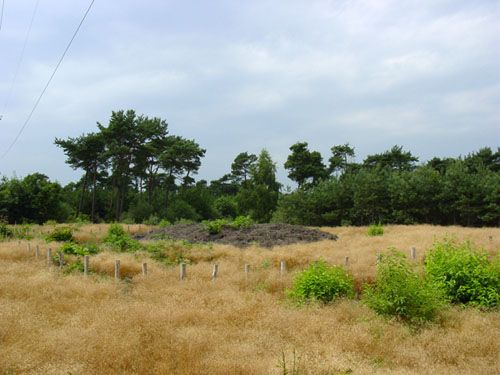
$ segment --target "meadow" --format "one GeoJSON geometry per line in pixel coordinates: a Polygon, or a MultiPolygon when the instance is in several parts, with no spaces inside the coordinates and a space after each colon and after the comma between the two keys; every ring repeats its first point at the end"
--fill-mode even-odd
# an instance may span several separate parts
{"type": "MultiPolygon", "coordinates": [[[[39,235],[31,240],[13,240],[0,242],[0,371],[4,374],[345,374],[491,374],[500,372],[500,314],[498,310],[484,311],[476,308],[455,306],[445,309],[437,321],[416,329],[397,321],[380,317],[358,300],[341,300],[325,306],[318,304],[296,306],[287,299],[285,290],[291,287],[294,274],[320,258],[331,264],[345,265],[345,257],[349,257],[348,269],[359,287],[375,278],[377,253],[394,246],[409,255],[411,246],[417,249],[417,263],[421,261],[434,241],[450,236],[460,241],[467,240],[495,255],[500,248],[500,228],[471,228],[416,225],[412,226],[387,226],[383,236],[368,237],[366,227],[330,227],[321,229],[339,236],[339,240],[289,245],[267,249],[254,246],[243,249],[221,244],[190,246],[179,249],[187,263],[187,280],[179,281],[179,266],[157,263],[145,252],[128,253],[104,252],[90,257],[91,275],[61,272],[56,265],[48,268],[44,253],[49,246],[58,251],[55,243],[47,244],[39,235]],[[123,280],[113,279],[115,259],[120,259],[123,280]],[[219,263],[218,279],[211,281],[212,263],[219,263]],[[286,261],[287,272],[281,276],[279,269],[280,260],[286,261]],[[141,262],[148,262],[148,276],[141,274],[141,262]],[[252,265],[248,276],[243,271],[245,263],[252,265]],[[41,257],[35,258],[34,249],[38,244],[41,257]]],[[[99,242],[106,233],[107,225],[82,225],[74,235],[78,241],[99,242]]],[[[132,233],[148,231],[148,226],[129,226],[132,233]]],[[[48,232],[50,228],[38,227],[34,231],[48,232]]]]}

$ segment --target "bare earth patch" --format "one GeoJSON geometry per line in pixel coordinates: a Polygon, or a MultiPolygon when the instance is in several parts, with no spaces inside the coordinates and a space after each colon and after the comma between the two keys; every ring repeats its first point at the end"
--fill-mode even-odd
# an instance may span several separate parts
{"type": "Polygon", "coordinates": [[[201,224],[178,224],[155,230],[150,233],[136,235],[135,238],[149,240],[164,237],[168,237],[177,240],[185,240],[192,243],[203,243],[210,242],[228,244],[239,247],[244,247],[252,245],[257,245],[269,248],[275,246],[292,244],[297,243],[307,243],[325,240],[337,240],[337,235],[318,230],[296,225],[282,224],[256,224],[246,228],[236,229],[225,227],[217,234],[209,234],[207,229],[201,224]]]}

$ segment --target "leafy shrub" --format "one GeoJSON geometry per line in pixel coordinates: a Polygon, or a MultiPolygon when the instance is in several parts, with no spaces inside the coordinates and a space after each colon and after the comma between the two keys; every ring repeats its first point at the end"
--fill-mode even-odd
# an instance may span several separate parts
{"type": "Polygon", "coordinates": [[[473,249],[471,242],[465,242],[459,245],[454,241],[446,238],[445,240],[436,242],[430,250],[426,257],[425,266],[426,271],[429,277],[435,281],[443,290],[449,298],[452,303],[458,303],[489,307],[498,306],[500,301],[500,259],[498,256],[492,261],[489,260],[486,252],[473,249]]]}
{"type": "Polygon", "coordinates": [[[409,323],[418,323],[434,320],[439,310],[444,305],[444,299],[441,292],[434,283],[430,282],[415,272],[412,268],[410,264],[402,253],[393,250],[388,254],[383,254],[377,267],[377,279],[375,285],[365,287],[363,299],[367,305],[378,313],[382,315],[395,317],[409,323]]]}
{"type": "Polygon", "coordinates": [[[224,226],[228,226],[230,222],[226,219],[217,219],[215,220],[209,221],[205,221],[203,222],[203,226],[207,229],[210,234],[219,234],[224,226]]]}
{"type": "Polygon", "coordinates": [[[158,225],[159,221],[160,221],[157,215],[152,214],[152,215],[149,216],[149,218],[143,221],[143,224],[148,225],[158,225]]]}
{"type": "Polygon", "coordinates": [[[127,233],[125,231],[121,225],[115,223],[110,225],[107,236],[104,238],[103,242],[109,245],[113,248],[119,251],[132,251],[139,250],[140,246],[139,242],[135,240],[127,233]]]}
{"type": "Polygon", "coordinates": [[[250,227],[255,224],[254,220],[249,216],[237,216],[233,221],[229,223],[229,226],[234,229],[239,229],[246,228],[250,227]]]}
{"type": "Polygon", "coordinates": [[[10,238],[14,235],[13,234],[12,230],[8,227],[7,223],[0,221],[0,238],[10,238]]]}
{"type": "Polygon", "coordinates": [[[81,245],[74,243],[66,243],[61,247],[60,251],[61,251],[66,254],[73,255],[78,255],[82,256],[86,255],[90,255],[98,253],[98,249],[96,245],[81,245]]]}
{"type": "Polygon", "coordinates": [[[315,300],[327,303],[332,301],[339,297],[351,297],[354,295],[353,280],[343,267],[337,266],[330,266],[325,262],[321,260],[313,263],[305,270],[299,273],[295,278],[293,284],[292,289],[287,291],[288,296],[300,303],[311,300],[315,300]]]}
{"type": "Polygon", "coordinates": [[[32,226],[29,224],[25,224],[18,226],[14,227],[12,231],[13,237],[20,239],[23,239],[30,240],[34,238],[32,231],[32,226]]]}
{"type": "Polygon", "coordinates": [[[190,263],[190,260],[186,256],[186,251],[191,249],[192,245],[185,241],[166,240],[168,241],[158,241],[150,243],[145,246],[145,250],[149,252],[151,256],[151,258],[166,265],[176,265],[182,263],[190,263]]]}
{"type": "Polygon", "coordinates": [[[57,223],[55,220],[48,220],[44,222],[44,225],[50,226],[54,226],[58,224],[57,223]]]}
{"type": "Polygon", "coordinates": [[[52,241],[56,241],[65,242],[72,241],[74,240],[73,235],[73,231],[71,227],[64,226],[62,227],[55,227],[51,233],[47,236],[46,235],[46,239],[48,242],[52,241]]]}
{"type": "Polygon", "coordinates": [[[368,235],[371,236],[380,236],[384,234],[384,230],[383,226],[379,223],[380,224],[373,224],[369,226],[368,231],[368,235]]]}
{"type": "Polygon", "coordinates": [[[171,225],[171,224],[168,220],[164,219],[162,219],[158,224],[158,225],[160,228],[164,228],[171,225]]]}

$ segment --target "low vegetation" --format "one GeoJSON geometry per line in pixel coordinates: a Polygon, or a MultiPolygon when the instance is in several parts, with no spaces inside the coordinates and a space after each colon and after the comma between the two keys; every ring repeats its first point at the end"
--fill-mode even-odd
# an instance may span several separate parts
{"type": "Polygon", "coordinates": [[[322,260],[319,260],[310,265],[307,269],[297,274],[293,282],[293,287],[287,292],[288,296],[299,303],[303,303],[309,301],[317,301],[325,303],[331,302],[341,297],[354,297],[353,278],[347,273],[345,269],[339,266],[330,266],[322,260]]]}
{"type": "Polygon", "coordinates": [[[424,275],[419,274],[409,262],[403,253],[392,250],[388,254],[383,254],[377,267],[376,280],[374,284],[365,286],[363,300],[368,306],[378,313],[385,316],[397,318],[412,324],[418,324],[423,322],[435,320],[440,310],[444,305],[444,298],[442,292],[433,282],[428,280],[424,275]]]}
{"type": "Polygon", "coordinates": [[[339,236],[338,240],[286,245],[267,249],[254,245],[244,250],[224,244],[201,245],[169,240],[140,242],[138,249],[122,251],[111,245],[151,229],[143,225],[82,225],[74,234],[74,241],[46,243],[43,239],[54,227],[32,227],[33,240],[7,240],[0,243],[0,329],[2,341],[0,348],[0,370],[5,373],[181,373],[185,374],[218,373],[258,374],[265,373],[331,374],[398,373],[410,374],[433,373],[495,373],[500,363],[500,313],[497,307],[463,302],[446,303],[452,300],[437,276],[431,276],[430,264],[446,267],[443,262],[466,250],[478,258],[465,257],[471,265],[479,264],[477,274],[482,281],[495,270],[495,257],[500,247],[500,229],[423,226],[385,226],[384,236],[367,237],[367,227],[322,228],[339,236]],[[412,259],[388,248],[407,249],[417,247],[417,259],[412,259]],[[90,254],[90,276],[83,277],[82,255],[90,254]],[[54,265],[48,269],[44,254],[49,245],[54,253],[54,265]],[[188,263],[186,281],[180,282],[177,264],[188,263]],[[122,282],[114,281],[114,263],[120,259],[122,282]],[[64,252],[66,264],[61,270],[58,266],[58,252],[64,252]],[[219,264],[219,274],[216,280],[211,279],[212,265],[219,264]],[[148,262],[148,276],[142,276],[141,262],[148,262]],[[279,274],[280,260],[286,261],[287,272],[279,274]],[[40,246],[41,257],[35,258],[35,246],[40,246]],[[251,264],[250,273],[243,273],[244,264],[251,264]],[[445,251],[451,252],[446,256],[436,256],[445,251]],[[378,252],[383,254],[377,265],[378,252]]]}
{"type": "Polygon", "coordinates": [[[499,305],[500,301],[500,256],[497,252],[490,261],[490,256],[486,251],[477,249],[469,242],[458,243],[451,239],[445,239],[434,244],[426,256],[425,269],[429,278],[438,284],[452,303],[467,304],[485,307],[494,307],[499,305]]]}
{"type": "Polygon", "coordinates": [[[380,223],[378,224],[373,224],[369,226],[367,232],[369,236],[380,236],[384,234],[384,230],[382,225],[380,223]]]}

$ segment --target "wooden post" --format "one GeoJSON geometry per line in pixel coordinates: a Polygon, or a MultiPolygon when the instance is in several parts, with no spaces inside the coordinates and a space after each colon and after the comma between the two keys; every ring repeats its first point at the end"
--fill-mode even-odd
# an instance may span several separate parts
{"type": "Polygon", "coordinates": [[[35,257],[38,258],[39,256],[39,245],[36,245],[35,253],[35,257]]]}
{"type": "Polygon", "coordinates": [[[412,247],[410,251],[412,261],[413,260],[417,259],[416,258],[416,248],[414,247],[412,247]]]}
{"type": "Polygon", "coordinates": [[[377,253],[376,258],[377,256],[377,264],[380,263],[382,256],[380,253],[377,253]]]}
{"type": "Polygon", "coordinates": [[[186,268],[186,264],[184,263],[180,263],[180,279],[181,281],[186,279],[187,275],[186,268]]]}
{"type": "Polygon", "coordinates": [[[119,280],[120,278],[120,260],[115,260],[115,279],[119,280]]]}
{"type": "Polygon", "coordinates": [[[28,244],[27,248],[28,246],[28,252],[32,251],[31,250],[31,243],[28,243],[28,244]]]}
{"type": "Polygon", "coordinates": [[[84,255],[83,260],[84,271],[84,275],[86,276],[88,275],[89,267],[89,255],[84,255]]]}
{"type": "Polygon", "coordinates": [[[64,265],[64,255],[62,251],[61,250],[58,254],[59,258],[59,268],[62,268],[64,265]]]}
{"type": "Polygon", "coordinates": [[[249,264],[245,264],[244,267],[245,276],[248,277],[248,275],[250,271],[250,266],[249,264]]]}
{"type": "Polygon", "coordinates": [[[143,262],[142,265],[142,272],[143,276],[147,276],[148,271],[147,267],[147,263],[145,262],[143,262]]]}
{"type": "Polygon", "coordinates": [[[349,265],[349,258],[350,257],[346,256],[344,262],[345,267],[348,267],[349,265]]]}
{"type": "Polygon", "coordinates": [[[215,281],[216,277],[217,279],[219,267],[218,264],[214,264],[213,267],[212,276],[212,280],[215,281]]]}
{"type": "Polygon", "coordinates": [[[280,275],[284,275],[286,272],[286,262],[285,260],[281,260],[280,263],[280,275]]]}
{"type": "Polygon", "coordinates": [[[47,251],[47,265],[50,267],[52,264],[52,258],[51,249],[50,247],[47,251]]]}

